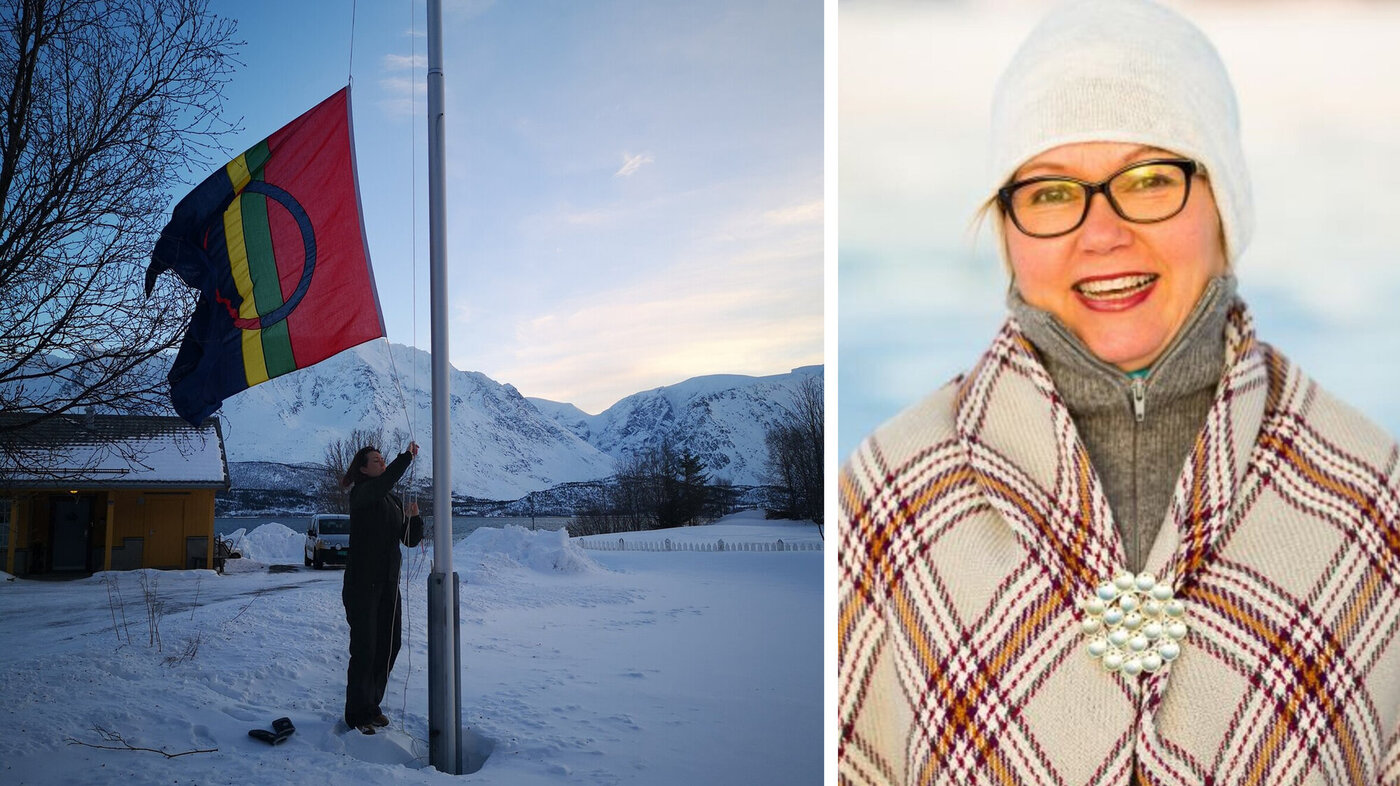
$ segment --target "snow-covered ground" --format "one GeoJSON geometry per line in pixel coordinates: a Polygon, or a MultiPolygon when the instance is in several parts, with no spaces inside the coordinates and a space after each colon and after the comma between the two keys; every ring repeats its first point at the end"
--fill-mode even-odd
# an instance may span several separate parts
{"type": "MultiPolygon", "coordinates": [[[[453,547],[454,566],[461,576],[463,748],[485,762],[470,782],[491,784],[809,784],[822,780],[822,552],[587,552],[562,532],[481,529],[453,547]]],[[[451,779],[427,766],[426,581],[431,551],[405,549],[405,644],[383,704],[393,726],[372,738],[344,730],[341,720],[348,633],[339,596],[343,573],[302,568],[299,533],[272,523],[246,533],[241,572],[186,571],[106,573],[70,583],[0,578],[0,700],[13,722],[0,741],[0,783],[440,783],[451,779]],[[298,731],[276,748],[246,736],[281,716],[290,716],[298,731]],[[163,607],[157,627],[162,646],[152,647],[142,577],[163,607]],[[123,743],[103,740],[99,727],[131,745],[184,756],[89,747],[123,743]],[[269,572],[265,565],[294,564],[292,572],[269,572]]],[[[773,541],[815,534],[815,528],[741,515],[704,527],[657,533],[659,537],[773,541]]]]}
{"type": "Polygon", "coordinates": [[[676,549],[687,547],[717,550],[722,543],[725,549],[734,550],[749,547],[771,547],[782,544],[791,549],[821,549],[824,544],[820,530],[810,521],[764,520],[762,511],[745,511],[725,518],[711,525],[681,528],[586,536],[576,540],[587,549],[616,548],[621,544],[625,551],[640,547],[662,547],[668,542],[676,549]]]}

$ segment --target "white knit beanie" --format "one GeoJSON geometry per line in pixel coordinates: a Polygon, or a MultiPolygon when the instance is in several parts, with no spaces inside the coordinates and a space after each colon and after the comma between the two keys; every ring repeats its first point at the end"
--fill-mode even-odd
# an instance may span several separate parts
{"type": "Polygon", "coordinates": [[[1251,239],[1253,220],[1251,189],[1239,137],[1239,121],[1235,95],[1227,73],[1214,47],[1199,29],[1177,13],[1149,0],[1072,0],[1049,13],[1023,43],[999,81],[993,103],[991,133],[993,191],[1005,185],[1020,166],[1034,156],[1064,144],[1095,141],[1135,143],[1164,149],[1203,163],[1218,208],[1229,262],[1233,265],[1251,239]]]}

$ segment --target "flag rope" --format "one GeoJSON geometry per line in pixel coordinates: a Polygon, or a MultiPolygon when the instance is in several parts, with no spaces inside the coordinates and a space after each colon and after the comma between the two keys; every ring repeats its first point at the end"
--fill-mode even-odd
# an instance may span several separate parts
{"type": "Polygon", "coordinates": [[[347,83],[353,84],[353,64],[354,38],[356,18],[357,4],[356,0],[352,0],[352,9],[349,46],[349,58],[347,72],[347,83]]]}
{"type": "MultiPolygon", "coordinates": [[[[416,91],[410,91],[411,111],[410,133],[411,213],[410,227],[411,318],[411,346],[416,349],[417,333],[417,189],[416,169],[417,151],[417,124],[416,91]]],[[[415,669],[412,654],[410,612],[401,602],[398,607],[401,618],[403,640],[408,643],[406,650],[406,667],[400,699],[399,730],[409,734],[406,723],[408,687],[415,669]]],[[[426,538],[411,554],[407,568],[401,571],[402,589],[397,589],[401,598],[409,596],[410,587],[419,581],[426,561],[426,538]]],[[[415,758],[426,762],[428,741],[417,734],[411,734],[415,758]]],[[[399,394],[408,422],[411,440],[416,430],[416,408],[410,412],[400,388],[399,394]]],[[[413,352],[410,359],[412,389],[418,390],[418,353],[413,352]]],[[[410,68],[414,68],[417,54],[417,35],[410,34],[411,49],[410,68]]],[[[417,461],[410,465],[409,483],[410,499],[415,485],[417,461]]],[[[413,0],[409,0],[410,31],[416,33],[416,20],[413,0]]],[[[391,368],[395,376],[396,388],[399,383],[390,346],[391,368]]]]}
{"type": "MultiPolygon", "coordinates": [[[[382,336],[390,362],[391,373],[401,406],[405,416],[406,423],[409,427],[409,441],[416,441],[413,425],[413,421],[400,382],[400,377],[393,354],[391,345],[387,336],[382,336]]],[[[413,475],[414,465],[410,464],[409,472],[411,481],[413,475]]]]}
{"type": "MultiPolygon", "coordinates": [[[[417,348],[417,273],[419,262],[417,252],[417,187],[416,183],[417,129],[416,89],[410,89],[411,112],[410,117],[410,172],[411,180],[410,197],[411,205],[410,238],[411,254],[410,258],[412,327],[411,347],[417,348]]],[[[414,11],[415,0],[409,0],[408,5],[410,20],[410,73],[414,73],[417,53],[416,17],[414,11]]],[[[418,382],[418,357],[416,352],[411,355],[413,389],[417,390],[418,382]]],[[[416,432],[416,407],[410,417],[409,428],[411,434],[416,432]]],[[[410,481],[415,478],[411,474],[410,481]]]]}

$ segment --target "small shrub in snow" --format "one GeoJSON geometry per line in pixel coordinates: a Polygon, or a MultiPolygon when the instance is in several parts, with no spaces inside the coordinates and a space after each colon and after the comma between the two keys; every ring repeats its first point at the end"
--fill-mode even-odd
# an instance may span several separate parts
{"type": "Polygon", "coordinates": [[[163,651],[160,637],[159,626],[164,614],[164,603],[159,597],[157,591],[157,577],[154,571],[146,570],[141,573],[139,581],[142,589],[143,602],[146,610],[149,637],[148,646],[153,646],[159,651],[163,651]]]}
{"type": "Polygon", "coordinates": [[[202,643],[203,630],[201,629],[196,631],[193,635],[187,637],[179,653],[168,656],[164,659],[163,663],[168,666],[173,666],[186,661],[191,661],[197,656],[199,648],[202,643]]]}
{"type": "Polygon", "coordinates": [[[109,604],[113,625],[113,630],[118,642],[119,647],[132,641],[125,613],[125,607],[119,584],[119,575],[111,572],[104,574],[101,580],[107,590],[109,604]],[[120,615],[120,627],[118,623],[118,615],[120,615]]]}
{"type": "Polygon", "coordinates": [[[253,595],[238,611],[234,616],[229,619],[226,625],[234,622],[244,615],[257,599],[263,595],[266,590],[265,588],[257,591],[253,595]]]}

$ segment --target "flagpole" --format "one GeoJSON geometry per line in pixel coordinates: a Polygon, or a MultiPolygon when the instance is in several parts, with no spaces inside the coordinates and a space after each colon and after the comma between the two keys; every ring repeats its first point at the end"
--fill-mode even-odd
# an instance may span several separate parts
{"type": "Polygon", "coordinates": [[[429,698],[429,730],[430,764],[443,773],[461,774],[460,648],[458,638],[458,579],[452,564],[451,460],[449,426],[449,404],[446,247],[444,83],[442,65],[441,0],[427,0],[428,67],[427,76],[431,348],[433,510],[434,516],[434,555],[428,590],[429,698]]]}

